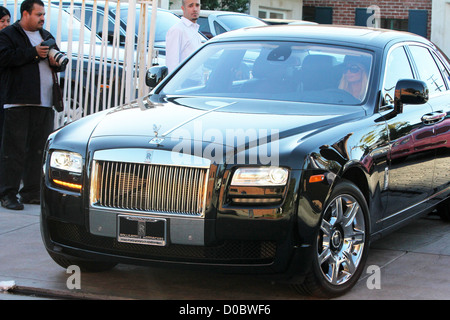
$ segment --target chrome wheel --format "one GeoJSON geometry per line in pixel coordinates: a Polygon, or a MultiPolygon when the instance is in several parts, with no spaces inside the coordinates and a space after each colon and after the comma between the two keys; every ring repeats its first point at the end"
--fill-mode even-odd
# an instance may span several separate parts
{"type": "Polygon", "coordinates": [[[339,296],[347,292],[355,285],[363,271],[369,253],[370,233],[370,211],[365,196],[354,183],[346,180],[341,180],[334,187],[329,199],[324,206],[324,210],[316,226],[316,236],[312,241],[311,269],[305,274],[304,279],[298,283],[294,283],[294,288],[302,294],[313,295],[319,297],[330,298],[339,296]]]}
{"type": "Polygon", "coordinates": [[[340,194],[330,202],[325,211],[321,222],[320,229],[317,239],[317,260],[324,279],[332,285],[340,286],[346,283],[357,271],[363,255],[366,238],[366,230],[364,214],[363,210],[360,204],[352,195],[346,194],[340,194]]]}

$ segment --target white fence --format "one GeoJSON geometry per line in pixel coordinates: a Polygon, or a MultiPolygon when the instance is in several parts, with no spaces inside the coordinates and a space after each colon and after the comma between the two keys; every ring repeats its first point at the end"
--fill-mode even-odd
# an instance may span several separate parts
{"type": "MultiPolygon", "coordinates": [[[[158,51],[153,49],[155,37],[155,29],[157,10],[147,10],[151,7],[157,8],[157,1],[115,0],[106,1],[66,0],[43,0],[46,5],[45,28],[53,34],[61,51],[65,53],[69,59],[65,72],[60,74],[65,104],[65,110],[57,115],[56,128],[87,115],[125,103],[129,102],[148,93],[149,89],[145,84],[145,73],[150,66],[155,63],[164,63],[164,57],[158,57],[158,51]],[[137,18],[139,27],[135,29],[137,18]]],[[[0,0],[11,12],[11,22],[20,19],[20,4],[23,0],[0,0]]]]}

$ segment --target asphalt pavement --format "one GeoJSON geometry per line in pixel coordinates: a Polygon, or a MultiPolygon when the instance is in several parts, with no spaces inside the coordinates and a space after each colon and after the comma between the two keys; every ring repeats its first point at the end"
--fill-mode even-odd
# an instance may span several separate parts
{"type": "MultiPolygon", "coordinates": [[[[81,274],[79,289],[74,287],[73,274],[54,263],[47,253],[41,239],[39,221],[40,207],[36,205],[25,205],[24,211],[12,211],[0,207],[0,300],[88,299],[103,300],[129,299],[146,300],[280,300],[308,300],[312,298],[298,295],[292,288],[283,284],[275,283],[256,276],[220,274],[176,269],[166,269],[136,266],[119,265],[107,272],[81,274]]],[[[416,220],[407,226],[376,242],[372,245],[365,272],[355,287],[348,293],[338,299],[345,300],[450,300],[450,279],[448,271],[450,264],[450,223],[443,221],[435,216],[428,216],[416,220]]]]}

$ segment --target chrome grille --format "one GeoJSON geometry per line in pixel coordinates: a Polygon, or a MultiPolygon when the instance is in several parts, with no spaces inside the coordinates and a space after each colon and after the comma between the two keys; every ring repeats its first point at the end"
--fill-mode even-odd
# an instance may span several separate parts
{"type": "Polygon", "coordinates": [[[178,214],[194,216],[203,216],[208,168],[156,164],[121,162],[117,161],[94,160],[93,180],[91,194],[92,205],[109,208],[155,212],[163,214],[178,214]]]}

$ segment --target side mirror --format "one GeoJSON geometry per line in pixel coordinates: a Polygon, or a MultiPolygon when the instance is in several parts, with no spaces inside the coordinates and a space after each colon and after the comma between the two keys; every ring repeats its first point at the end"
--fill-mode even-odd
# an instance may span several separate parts
{"type": "Polygon", "coordinates": [[[428,100],[428,95],[429,91],[427,87],[426,83],[420,80],[406,79],[402,79],[397,82],[395,90],[395,95],[394,102],[395,110],[399,113],[403,112],[403,104],[425,104],[428,100]]]}
{"type": "Polygon", "coordinates": [[[168,72],[168,68],[165,66],[154,66],[156,67],[152,67],[147,71],[146,76],[146,85],[151,88],[153,89],[154,88],[167,76],[168,72]]]}

